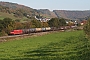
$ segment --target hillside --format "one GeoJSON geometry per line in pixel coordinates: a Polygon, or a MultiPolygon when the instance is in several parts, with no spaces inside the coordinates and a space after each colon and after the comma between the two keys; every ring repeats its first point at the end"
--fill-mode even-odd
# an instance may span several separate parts
{"type": "MultiPolygon", "coordinates": [[[[87,11],[69,11],[69,10],[53,10],[53,11],[51,11],[47,9],[39,9],[38,11],[37,9],[34,9],[24,5],[18,4],[17,3],[11,3],[11,2],[0,2],[0,12],[1,12],[5,14],[6,13],[6,15],[4,17],[7,17],[6,15],[7,15],[7,13],[10,14],[8,15],[10,17],[12,18],[12,15],[13,17],[16,17],[12,19],[15,19],[15,18],[20,18],[20,19],[23,19],[23,16],[24,18],[28,18],[29,19],[30,17],[33,17],[38,15],[38,16],[42,16],[43,18],[54,18],[54,17],[58,17],[58,18],[66,18],[66,19],[82,19],[82,18],[85,18],[85,17],[90,16],[90,10],[87,10],[87,11]],[[10,16],[9,15],[10,15],[10,16]]],[[[2,16],[0,16],[0,19],[4,18],[2,16]]],[[[2,15],[1,13],[0,15],[2,15]]]]}
{"type": "Polygon", "coordinates": [[[40,14],[45,17],[51,18],[56,17],[58,16],[53,12],[47,9],[40,9],[38,10],[39,14],[40,14]]]}
{"type": "Polygon", "coordinates": [[[23,16],[22,18],[16,17],[12,14],[0,12],[0,19],[3,20],[5,18],[10,18],[14,20],[18,19],[23,20],[28,19],[28,18],[23,16]]]}
{"type": "Polygon", "coordinates": [[[12,19],[18,19],[11,14],[0,12],[0,19],[8,18],[8,17],[12,19]]]}
{"type": "Polygon", "coordinates": [[[22,5],[14,3],[6,2],[0,2],[0,6],[1,10],[0,11],[6,13],[12,14],[16,17],[17,17],[21,18],[25,16],[26,17],[28,16],[26,15],[33,16],[31,15],[35,14],[35,10],[29,7],[22,5]]]}
{"type": "Polygon", "coordinates": [[[32,17],[36,15],[40,15],[44,17],[50,17],[48,18],[56,17],[56,15],[54,13],[46,9],[47,10],[42,9],[45,11],[42,12],[41,10],[34,9],[26,6],[15,3],[5,2],[0,2],[1,11],[0,9],[0,11],[3,12],[7,13],[12,14],[16,17],[18,17],[22,18],[23,16],[26,17],[32,17]],[[47,12],[48,11],[49,13],[50,14],[44,13],[43,12],[47,12]]]}
{"type": "Polygon", "coordinates": [[[90,15],[90,11],[89,10],[85,11],[73,11],[61,10],[53,10],[54,13],[60,18],[61,17],[71,19],[77,19],[84,18],[90,15]]]}

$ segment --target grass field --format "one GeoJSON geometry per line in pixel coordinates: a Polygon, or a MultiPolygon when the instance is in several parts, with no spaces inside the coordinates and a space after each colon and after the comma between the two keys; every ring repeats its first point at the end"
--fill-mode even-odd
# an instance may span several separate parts
{"type": "Polygon", "coordinates": [[[11,41],[0,43],[0,60],[90,60],[90,40],[86,39],[84,35],[83,31],[74,31],[72,32],[59,32],[53,33],[46,35],[35,37],[27,38],[20,40],[11,41]]]}

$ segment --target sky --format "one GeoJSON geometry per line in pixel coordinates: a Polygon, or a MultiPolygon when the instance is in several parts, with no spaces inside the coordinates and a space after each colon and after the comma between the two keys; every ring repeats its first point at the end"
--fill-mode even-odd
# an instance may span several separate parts
{"type": "Polygon", "coordinates": [[[90,10],[90,0],[0,0],[0,1],[9,2],[17,3],[23,5],[30,7],[34,9],[48,9],[52,11],[53,10],[90,10]]]}

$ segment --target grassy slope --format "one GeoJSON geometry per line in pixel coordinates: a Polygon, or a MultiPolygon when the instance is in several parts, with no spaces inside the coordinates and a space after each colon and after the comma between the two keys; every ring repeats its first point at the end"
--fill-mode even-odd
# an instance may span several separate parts
{"type": "Polygon", "coordinates": [[[0,59],[4,59],[2,60],[6,59],[8,60],[8,59],[27,60],[25,59],[30,60],[30,59],[33,60],[35,59],[40,60],[90,60],[90,41],[88,41],[88,40],[84,38],[84,35],[82,31],[77,31],[73,32],[66,32],[54,33],[47,35],[36,37],[28,38],[20,40],[7,42],[1,43],[0,44],[0,59]]]}
{"type": "Polygon", "coordinates": [[[14,19],[12,20],[19,19],[24,19],[22,20],[27,19],[26,17],[20,18],[14,17],[13,14],[11,14],[0,12],[0,19],[9,18],[14,19]]]}
{"type": "Polygon", "coordinates": [[[14,19],[17,19],[11,14],[0,12],[0,19],[3,19],[7,17],[14,19]]]}

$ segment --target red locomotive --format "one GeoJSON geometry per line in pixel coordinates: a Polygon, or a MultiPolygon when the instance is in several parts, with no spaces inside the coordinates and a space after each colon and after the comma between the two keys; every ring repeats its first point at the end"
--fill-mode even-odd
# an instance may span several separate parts
{"type": "Polygon", "coordinates": [[[23,31],[21,30],[14,30],[10,32],[10,34],[15,35],[19,34],[23,34],[23,31]]]}

